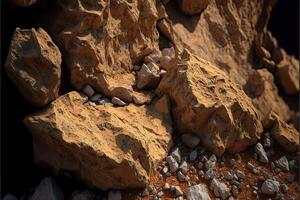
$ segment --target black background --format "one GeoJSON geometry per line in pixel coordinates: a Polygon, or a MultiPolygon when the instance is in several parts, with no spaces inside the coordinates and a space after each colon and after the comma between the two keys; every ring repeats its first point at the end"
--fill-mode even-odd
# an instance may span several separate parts
{"type": "MultiPolygon", "coordinates": [[[[22,123],[25,115],[33,112],[37,109],[25,101],[17,89],[8,79],[4,71],[3,67],[7,54],[11,37],[16,27],[25,28],[34,28],[38,27],[38,20],[46,10],[42,3],[38,3],[28,8],[21,8],[2,2],[1,9],[1,99],[1,197],[8,193],[12,193],[18,197],[38,182],[50,172],[39,167],[33,163],[32,152],[32,137],[26,128],[22,123]]],[[[289,53],[298,57],[299,53],[299,20],[298,16],[299,12],[299,0],[279,0],[273,11],[269,25],[269,29],[278,40],[280,46],[284,48],[289,53]]]]}

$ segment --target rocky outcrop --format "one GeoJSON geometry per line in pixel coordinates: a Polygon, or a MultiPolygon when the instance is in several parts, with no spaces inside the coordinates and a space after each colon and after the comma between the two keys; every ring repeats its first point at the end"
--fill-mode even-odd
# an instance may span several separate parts
{"type": "Polygon", "coordinates": [[[188,15],[192,15],[201,13],[208,5],[210,2],[210,0],[192,0],[194,1],[186,0],[176,0],[177,3],[182,12],[188,15]]]}
{"type": "Polygon", "coordinates": [[[244,90],[248,96],[252,98],[253,105],[255,106],[259,114],[261,120],[266,128],[266,123],[270,120],[269,118],[271,113],[277,114],[282,120],[287,121],[290,119],[291,112],[289,108],[283,100],[278,94],[278,91],[274,81],[273,75],[266,69],[262,69],[258,70],[254,70],[249,74],[249,78],[246,85],[244,86],[244,90]]]}
{"type": "Polygon", "coordinates": [[[71,84],[77,89],[81,89],[87,84],[91,85],[96,91],[104,94],[110,97],[117,97],[124,101],[128,102],[132,102],[132,87],[134,84],[134,76],[131,70],[135,64],[140,64],[145,56],[151,53],[153,49],[158,49],[158,41],[159,35],[156,29],[156,25],[158,17],[155,0],[121,1],[108,1],[104,0],[90,1],[80,0],[78,1],[69,0],[65,1],[58,1],[58,5],[54,8],[55,18],[51,19],[50,28],[54,37],[62,47],[70,75],[71,84]]]}
{"type": "Polygon", "coordinates": [[[49,35],[44,30],[40,28],[36,31],[35,29],[21,29],[17,28],[13,36],[5,66],[6,71],[9,77],[28,101],[37,106],[44,106],[57,97],[59,91],[61,72],[61,54],[57,46],[52,41],[49,35]]]}
{"type": "Polygon", "coordinates": [[[169,94],[172,104],[173,118],[175,121],[176,130],[180,133],[193,133],[199,135],[204,146],[214,153],[220,156],[227,150],[231,152],[236,152],[244,150],[248,146],[255,143],[259,139],[262,128],[259,118],[251,101],[243,91],[243,90],[230,80],[228,76],[221,70],[206,61],[195,56],[190,55],[186,49],[182,54],[177,64],[173,65],[162,79],[159,86],[156,91],[157,95],[165,94],[169,94]]]}
{"type": "Polygon", "coordinates": [[[66,170],[72,172],[83,180],[88,184],[105,190],[111,188],[119,189],[138,188],[145,187],[148,181],[152,170],[156,168],[159,162],[166,156],[171,144],[171,139],[172,127],[170,118],[168,98],[166,96],[156,101],[150,106],[136,106],[133,104],[123,107],[116,107],[105,105],[88,104],[85,97],[76,92],[70,92],[51,103],[49,108],[28,116],[25,118],[24,122],[34,136],[34,150],[35,160],[40,163],[45,163],[53,168],[57,172],[60,170],[66,170]]]}
{"type": "Polygon", "coordinates": [[[40,0],[11,0],[10,2],[14,3],[16,5],[24,7],[28,7],[34,4],[40,0]]]}

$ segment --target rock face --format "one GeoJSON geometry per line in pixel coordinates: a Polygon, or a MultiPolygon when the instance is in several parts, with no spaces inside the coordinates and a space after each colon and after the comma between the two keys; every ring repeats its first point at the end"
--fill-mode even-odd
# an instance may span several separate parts
{"type": "Polygon", "coordinates": [[[210,2],[210,0],[192,0],[194,1],[186,0],[176,0],[177,3],[182,12],[188,15],[192,15],[201,13],[201,11],[202,11],[207,7],[210,2]]]}
{"type": "Polygon", "coordinates": [[[7,73],[10,78],[18,88],[25,98],[36,106],[44,106],[58,96],[59,86],[60,86],[61,68],[61,54],[57,46],[52,41],[49,35],[44,30],[40,28],[36,31],[35,29],[21,29],[17,28],[14,33],[10,46],[8,56],[6,60],[5,67],[7,73]]]}
{"type": "Polygon", "coordinates": [[[156,100],[152,106],[136,106],[132,104],[124,107],[115,107],[104,105],[83,104],[87,100],[77,92],[70,92],[51,103],[49,108],[34,114],[26,117],[24,122],[34,136],[34,155],[37,162],[49,164],[57,173],[60,170],[67,170],[75,174],[88,184],[104,190],[111,188],[115,189],[136,188],[146,187],[151,172],[166,155],[171,145],[171,135],[172,129],[169,113],[157,111],[156,107],[168,107],[163,100],[156,100]]]}
{"type": "Polygon", "coordinates": [[[262,126],[259,120],[256,112],[251,101],[243,91],[235,84],[231,81],[225,73],[208,62],[203,60],[184,51],[181,55],[178,66],[174,65],[162,79],[159,86],[155,92],[159,95],[166,93],[171,97],[175,125],[179,133],[184,133],[189,132],[199,135],[204,146],[215,154],[220,156],[227,150],[231,152],[237,152],[243,150],[248,146],[255,143],[260,137],[262,130],[262,126]]]}
{"type": "Polygon", "coordinates": [[[274,125],[271,131],[271,135],[281,147],[287,151],[292,152],[294,152],[298,150],[299,148],[299,134],[297,130],[292,126],[281,120],[277,117],[275,120],[274,125]]]}
{"type": "Polygon", "coordinates": [[[80,89],[87,84],[91,85],[96,91],[104,94],[110,97],[117,97],[124,101],[130,102],[132,94],[132,85],[134,85],[134,75],[130,72],[135,64],[140,64],[146,54],[147,56],[153,49],[158,49],[158,41],[159,35],[156,29],[156,25],[158,18],[155,0],[117,1],[98,0],[92,1],[80,0],[78,1],[68,0],[66,1],[59,1],[55,11],[57,11],[55,19],[51,19],[50,28],[52,30],[54,37],[62,47],[65,53],[65,57],[71,77],[70,76],[71,83],[75,88],[80,89]]]}

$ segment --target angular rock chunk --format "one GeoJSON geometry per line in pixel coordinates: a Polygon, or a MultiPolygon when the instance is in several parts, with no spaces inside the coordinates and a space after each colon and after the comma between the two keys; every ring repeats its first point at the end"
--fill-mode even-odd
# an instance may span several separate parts
{"type": "Polygon", "coordinates": [[[48,177],[44,179],[43,179],[36,189],[31,199],[34,200],[38,200],[42,199],[49,200],[64,200],[64,195],[62,191],[52,178],[48,177]]]}
{"type": "Polygon", "coordinates": [[[210,0],[178,0],[175,2],[177,2],[182,12],[188,15],[192,15],[201,13],[208,5],[210,2],[210,0]]]}
{"type": "Polygon", "coordinates": [[[289,171],[289,163],[286,157],[284,156],[279,159],[275,161],[275,165],[281,169],[285,171],[289,171]]]}
{"type": "Polygon", "coordinates": [[[16,28],[11,42],[9,51],[5,66],[6,71],[9,77],[28,101],[37,106],[43,106],[47,104],[58,96],[61,73],[61,54],[57,46],[52,41],[49,35],[40,27],[37,31],[34,29],[22,29],[16,28]]]}
{"type": "Polygon", "coordinates": [[[103,105],[96,105],[84,104],[85,98],[76,92],[70,92],[51,103],[49,108],[28,116],[25,118],[24,122],[34,136],[34,152],[35,160],[40,163],[45,163],[51,166],[57,173],[60,169],[71,171],[89,185],[105,190],[112,188],[113,189],[138,188],[145,187],[149,179],[150,173],[167,154],[171,145],[171,136],[172,128],[170,115],[165,113],[161,113],[155,109],[155,106],[136,106],[132,104],[124,107],[115,107],[103,105]]]}
{"type": "Polygon", "coordinates": [[[230,195],[230,189],[226,186],[227,185],[221,182],[216,179],[213,179],[211,182],[210,187],[211,191],[212,189],[216,197],[219,197],[224,200],[228,198],[230,195]]]}
{"type": "Polygon", "coordinates": [[[299,148],[299,134],[297,130],[292,126],[281,120],[277,117],[275,120],[274,125],[271,131],[271,135],[280,146],[287,151],[292,152],[297,151],[299,148]]]}
{"type": "Polygon", "coordinates": [[[263,163],[268,163],[268,158],[266,153],[264,149],[262,144],[261,143],[257,143],[254,150],[255,150],[255,153],[257,153],[259,157],[259,161],[263,163]]]}
{"type": "Polygon", "coordinates": [[[158,13],[156,7],[156,1],[151,0],[125,1],[112,1],[102,0],[92,1],[80,0],[78,1],[70,0],[58,1],[53,8],[54,16],[49,23],[55,40],[58,41],[65,53],[65,58],[70,75],[70,79],[72,86],[79,90],[85,85],[89,84],[99,93],[103,94],[108,97],[117,97],[124,101],[131,102],[132,85],[134,85],[134,76],[131,72],[134,65],[141,62],[144,57],[149,54],[151,49],[158,49],[158,43],[159,35],[156,26],[158,18],[158,13]]]}
{"type": "Polygon", "coordinates": [[[210,200],[211,198],[209,196],[208,191],[206,187],[206,185],[202,184],[198,184],[200,185],[195,185],[188,188],[186,195],[187,200],[210,200]]]}
{"type": "MultiPolygon", "coordinates": [[[[249,98],[238,86],[231,81],[225,73],[212,65],[208,62],[195,56],[189,55],[184,60],[180,59],[178,64],[173,65],[169,71],[162,79],[156,91],[159,96],[163,94],[169,94],[173,105],[174,118],[176,127],[179,133],[184,133],[188,132],[196,134],[200,137],[203,145],[215,154],[220,156],[227,150],[231,152],[237,152],[241,151],[258,140],[262,131],[262,126],[254,107],[249,98]]],[[[181,56],[188,55],[183,52],[181,56]]]]}
{"type": "Polygon", "coordinates": [[[155,89],[158,84],[160,80],[160,76],[159,71],[160,73],[159,67],[154,63],[152,62],[147,64],[143,64],[140,71],[138,72],[137,77],[137,88],[140,89],[155,89]]]}
{"type": "Polygon", "coordinates": [[[271,179],[268,179],[264,181],[261,187],[261,189],[262,193],[268,195],[272,195],[278,192],[279,190],[280,185],[279,182],[271,179]]]}

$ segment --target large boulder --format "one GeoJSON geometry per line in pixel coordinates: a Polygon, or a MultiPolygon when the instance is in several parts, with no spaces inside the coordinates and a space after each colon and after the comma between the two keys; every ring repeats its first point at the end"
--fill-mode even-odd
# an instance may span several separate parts
{"type": "Polygon", "coordinates": [[[166,155],[171,145],[171,136],[172,128],[169,110],[168,97],[164,96],[149,106],[136,106],[133,104],[123,107],[116,107],[105,105],[98,105],[85,103],[87,99],[77,92],[71,92],[60,97],[53,102],[46,109],[26,117],[24,122],[34,136],[34,157],[37,162],[46,164],[52,167],[56,173],[62,170],[67,170],[75,174],[89,185],[105,190],[112,188],[117,189],[139,188],[145,187],[149,179],[151,172],[166,155]]]}
{"type": "Polygon", "coordinates": [[[177,63],[170,67],[169,71],[162,79],[156,91],[157,95],[169,94],[172,102],[174,124],[179,133],[183,134],[188,132],[199,135],[204,146],[215,154],[220,156],[227,150],[230,152],[238,152],[243,150],[248,146],[257,142],[262,131],[262,126],[254,107],[249,97],[243,91],[243,90],[230,80],[227,74],[222,71],[208,62],[195,56],[191,55],[185,50],[182,54],[177,63]]]}
{"type": "Polygon", "coordinates": [[[135,79],[132,69],[135,64],[141,64],[144,56],[149,54],[154,49],[158,49],[158,44],[159,34],[156,28],[158,17],[155,0],[146,0],[128,1],[116,0],[112,1],[102,0],[89,1],[83,0],[76,1],[72,0],[58,1],[57,6],[53,6],[54,18],[50,19],[49,27],[55,39],[62,47],[70,76],[71,83],[75,88],[80,90],[84,85],[89,84],[98,92],[103,93],[107,96],[112,97],[114,96],[128,102],[132,101],[132,89],[135,79]]]}
{"type": "Polygon", "coordinates": [[[5,66],[6,71],[9,77],[28,101],[37,106],[43,106],[45,105],[57,97],[59,91],[61,72],[61,54],[57,46],[52,41],[49,35],[40,27],[37,31],[34,29],[22,29],[16,28],[11,42],[9,51],[5,66]]]}

